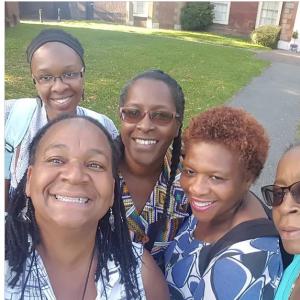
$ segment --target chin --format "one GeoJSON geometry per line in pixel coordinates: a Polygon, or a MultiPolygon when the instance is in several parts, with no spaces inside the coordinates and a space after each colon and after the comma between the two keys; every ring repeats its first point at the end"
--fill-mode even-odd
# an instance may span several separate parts
{"type": "Polygon", "coordinates": [[[288,253],[293,255],[300,254],[300,241],[298,240],[296,241],[294,241],[290,242],[292,241],[286,242],[288,241],[283,241],[283,244],[284,248],[288,253]]]}

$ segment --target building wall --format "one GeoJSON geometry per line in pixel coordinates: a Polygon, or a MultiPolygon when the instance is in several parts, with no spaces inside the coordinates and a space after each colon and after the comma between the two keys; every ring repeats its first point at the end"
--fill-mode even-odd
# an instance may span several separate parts
{"type": "Polygon", "coordinates": [[[42,9],[42,19],[57,20],[58,18],[58,9],[60,9],[60,18],[63,19],[70,19],[70,11],[68,2],[54,2],[56,1],[50,2],[25,2],[21,1],[20,3],[19,1],[20,11],[20,18],[23,19],[39,19],[39,10],[42,9]]]}
{"type": "Polygon", "coordinates": [[[294,1],[292,2],[284,2],[283,4],[281,16],[280,21],[281,31],[280,40],[289,42],[291,39],[293,31],[298,6],[298,2],[294,1]]]}
{"type": "Polygon", "coordinates": [[[257,14],[258,6],[258,2],[232,2],[231,5],[229,20],[229,27],[241,34],[246,34],[246,35],[252,32],[255,28],[257,14]]]}
{"type": "Polygon", "coordinates": [[[159,28],[170,29],[174,29],[174,25],[175,26],[180,24],[180,15],[181,9],[184,4],[183,2],[154,2],[153,17],[154,22],[160,23],[159,24],[159,28]]]}
{"type": "Polygon", "coordinates": [[[17,2],[5,2],[5,27],[13,27],[20,21],[19,8],[19,3],[17,2]]]}
{"type": "Polygon", "coordinates": [[[126,22],[126,2],[124,1],[95,1],[94,4],[94,19],[97,19],[111,22],[124,23],[126,22]]]}
{"type": "Polygon", "coordinates": [[[228,34],[246,36],[250,34],[255,28],[258,6],[258,2],[231,2],[230,9],[228,25],[214,24],[210,27],[210,31],[212,31],[224,34],[228,34]]]}

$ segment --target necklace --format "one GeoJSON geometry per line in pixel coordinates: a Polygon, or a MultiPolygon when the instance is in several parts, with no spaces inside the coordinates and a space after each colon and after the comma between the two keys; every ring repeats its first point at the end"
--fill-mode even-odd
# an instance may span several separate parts
{"type": "Polygon", "coordinates": [[[92,252],[91,259],[89,264],[88,271],[86,276],[84,288],[82,296],[82,298],[80,299],[84,300],[86,292],[88,282],[90,273],[93,260],[95,249],[95,247],[94,247],[92,252]]]}

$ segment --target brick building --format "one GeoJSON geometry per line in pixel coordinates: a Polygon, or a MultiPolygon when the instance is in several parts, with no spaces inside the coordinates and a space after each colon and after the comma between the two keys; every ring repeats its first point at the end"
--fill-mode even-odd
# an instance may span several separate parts
{"type": "MultiPolygon", "coordinates": [[[[151,28],[160,28],[181,30],[180,19],[181,10],[186,2],[174,1],[163,2],[151,1],[112,1],[58,2],[20,2],[20,14],[21,18],[37,18],[39,8],[43,9],[44,17],[50,19],[57,19],[58,12],[59,8],[62,19],[96,19],[121,24],[151,28]]],[[[277,25],[281,26],[281,34],[278,47],[282,49],[289,49],[291,43],[296,42],[300,51],[300,8],[299,1],[253,1],[249,2],[223,1],[213,1],[215,14],[214,23],[210,28],[211,31],[219,33],[236,35],[247,36],[256,28],[262,25],[269,24],[277,25]],[[299,38],[295,40],[292,37],[293,32],[297,30],[299,34],[299,38]]]]}

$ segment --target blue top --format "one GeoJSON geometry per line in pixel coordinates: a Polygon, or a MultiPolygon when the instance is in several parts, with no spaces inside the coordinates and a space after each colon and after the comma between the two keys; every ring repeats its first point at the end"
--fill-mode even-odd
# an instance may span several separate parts
{"type": "Polygon", "coordinates": [[[295,255],[293,260],[291,264],[289,265],[285,271],[275,296],[275,300],[288,300],[292,292],[295,283],[297,279],[300,274],[300,254],[296,255],[295,255]]]}
{"type": "MultiPolygon", "coordinates": [[[[188,299],[231,300],[235,299],[244,300],[273,299],[277,287],[282,275],[282,263],[279,244],[279,238],[274,236],[268,236],[245,240],[227,246],[213,257],[201,276],[199,264],[199,258],[202,248],[210,244],[194,239],[193,234],[197,224],[197,219],[192,215],[184,224],[172,243],[171,243],[166,251],[165,256],[166,279],[171,293],[171,299],[188,299]]],[[[247,239],[247,231],[242,234],[247,239]]]]}

